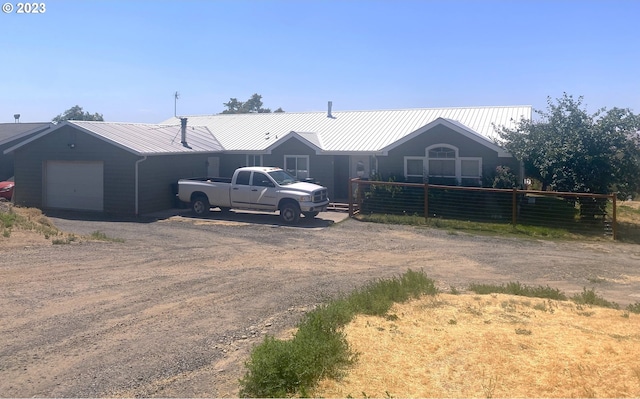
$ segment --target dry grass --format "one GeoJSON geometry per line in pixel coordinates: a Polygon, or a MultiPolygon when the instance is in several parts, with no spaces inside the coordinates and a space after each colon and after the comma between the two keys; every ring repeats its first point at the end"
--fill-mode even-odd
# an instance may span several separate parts
{"type": "Polygon", "coordinates": [[[340,381],[324,380],[312,394],[317,397],[608,397],[640,397],[640,315],[618,310],[583,307],[569,302],[495,294],[489,295],[456,295],[442,294],[403,304],[396,304],[389,313],[398,317],[382,317],[359,316],[345,328],[348,342],[360,354],[356,366],[340,381]]]}

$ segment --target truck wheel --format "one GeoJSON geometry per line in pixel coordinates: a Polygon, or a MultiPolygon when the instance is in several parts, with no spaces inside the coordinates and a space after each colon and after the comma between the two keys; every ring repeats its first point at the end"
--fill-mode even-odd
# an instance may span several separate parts
{"type": "Polygon", "coordinates": [[[320,213],[316,211],[314,212],[303,212],[304,217],[307,218],[312,219],[316,217],[316,216],[320,213]]]}
{"type": "Polygon", "coordinates": [[[287,202],[281,206],[280,211],[280,215],[283,221],[288,224],[294,224],[298,222],[300,217],[300,210],[298,205],[291,202],[287,202]]]}
{"type": "Polygon", "coordinates": [[[200,216],[206,215],[210,210],[210,205],[207,198],[204,196],[196,196],[192,201],[192,210],[195,215],[200,216]]]}

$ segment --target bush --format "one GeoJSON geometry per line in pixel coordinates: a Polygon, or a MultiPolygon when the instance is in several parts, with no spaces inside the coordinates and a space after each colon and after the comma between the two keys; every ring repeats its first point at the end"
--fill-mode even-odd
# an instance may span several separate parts
{"type": "Polygon", "coordinates": [[[491,186],[494,188],[503,189],[507,189],[519,186],[517,176],[513,173],[509,167],[505,166],[497,166],[492,177],[491,186]]]}
{"type": "Polygon", "coordinates": [[[576,294],[570,298],[571,300],[580,305],[590,305],[602,307],[615,309],[619,309],[619,305],[615,302],[611,302],[597,295],[593,289],[587,290],[585,286],[582,293],[576,294]]]}

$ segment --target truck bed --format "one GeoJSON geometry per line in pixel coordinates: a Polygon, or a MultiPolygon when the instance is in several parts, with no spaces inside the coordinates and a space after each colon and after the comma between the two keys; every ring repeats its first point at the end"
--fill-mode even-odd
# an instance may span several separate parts
{"type": "Polygon", "coordinates": [[[230,183],[231,183],[232,179],[231,177],[195,177],[191,178],[187,178],[182,180],[188,180],[206,182],[230,183]]]}

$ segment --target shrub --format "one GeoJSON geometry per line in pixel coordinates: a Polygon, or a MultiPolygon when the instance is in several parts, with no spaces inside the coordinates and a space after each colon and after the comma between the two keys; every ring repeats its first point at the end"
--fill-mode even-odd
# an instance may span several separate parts
{"type": "Polygon", "coordinates": [[[574,294],[571,298],[571,300],[580,305],[590,305],[602,307],[615,309],[619,309],[619,305],[615,302],[611,302],[597,295],[593,289],[587,290],[585,286],[582,292],[578,294],[574,294]]]}
{"type": "Polygon", "coordinates": [[[637,302],[633,304],[629,304],[626,309],[628,311],[632,313],[640,314],[640,302],[637,302]]]}

